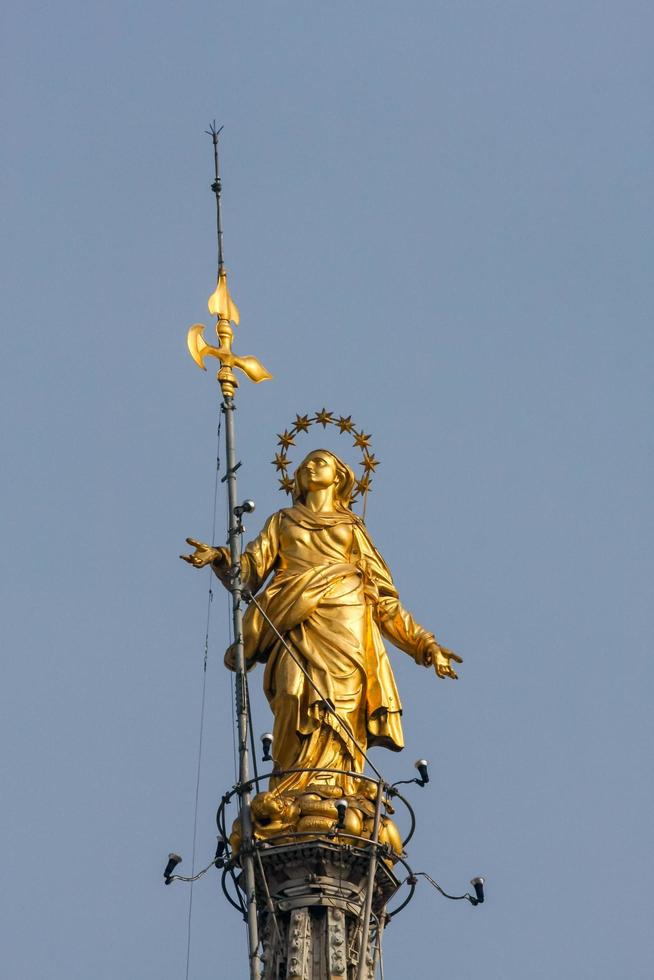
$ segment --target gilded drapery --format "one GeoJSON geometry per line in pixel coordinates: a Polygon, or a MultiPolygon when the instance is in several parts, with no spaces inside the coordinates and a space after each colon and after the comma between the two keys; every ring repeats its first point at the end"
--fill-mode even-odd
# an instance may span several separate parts
{"type": "MultiPolygon", "coordinates": [[[[397,752],[403,747],[400,700],[382,635],[421,664],[433,635],[422,628],[401,605],[388,568],[369,537],[363,522],[348,509],[319,514],[300,503],[271,515],[259,536],[247,546],[242,559],[243,584],[255,594],[273,571],[273,578],[256,599],[312,679],[308,681],[253,603],[247,610],[243,623],[246,664],[265,663],[264,688],[274,716],[274,765],[278,771],[295,768],[344,769],[362,773],[364,760],[344,728],[324,706],[324,699],[330,700],[360,746],[383,745],[397,752]]],[[[354,791],[354,781],[337,775],[296,773],[273,780],[271,787],[281,792],[296,790],[320,781],[342,786],[346,793],[354,791]]]]}

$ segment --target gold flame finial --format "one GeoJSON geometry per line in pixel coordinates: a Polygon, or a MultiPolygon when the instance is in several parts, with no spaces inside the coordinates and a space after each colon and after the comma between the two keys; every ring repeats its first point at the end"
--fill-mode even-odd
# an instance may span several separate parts
{"type": "Polygon", "coordinates": [[[239,311],[229,292],[227,282],[227,273],[225,267],[219,272],[218,283],[214,292],[209,298],[208,303],[209,313],[216,316],[219,319],[225,319],[232,322],[237,326],[240,321],[240,316],[239,311]]]}

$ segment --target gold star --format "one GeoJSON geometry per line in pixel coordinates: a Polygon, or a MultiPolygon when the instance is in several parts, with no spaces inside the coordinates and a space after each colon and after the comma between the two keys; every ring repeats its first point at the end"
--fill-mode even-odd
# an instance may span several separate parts
{"type": "Polygon", "coordinates": [[[358,481],[357,480],[355,485],[358,493],[364,494],[369,490],[372,482],[368,474],[367,474],[358,481]]]}
{"type": "Polygon", "coordinates": [[[294,428],[298,433],[302,431],[308,431],[311,422],[308,415],[296,415],[294,428]]]}
{"type": "Polygon", "coordinates": [[[361,432],[357,432],[357,430],[354,430],[354,435],[355,437],[353,445],[356,447],[366,448],[370,446],[371,434],[364,434],[363,429],[361,432]]]}
{"type": "Polygon", "coordinates": [[[294,481],[289,477],[285,476],[285,477],[279,479],[280,488],[290,495],[294,487],[294,481]]]}
{"type": "Polygon", "coordinates": [[[323,425],[325,429],[327,424],[331,424],[333,421],[333,412],[327,412],[325,408],[323,408],[322,411],[316,413],[315,421],[323,425]]]}
{"type": "Polygon", "coordinates": [[[295,444],[294,442],[293,433],[286,430],[282,434],[278,434],[278,444],[282,446],[285,449],[289,448],[290,446],[295,444]]]}
{"type": "Polygon", "coordinates": [[[379,462],[374,455],[369,453],[366,451],[363,456],[362,464],[364,467],[367,473],[374,471],[379,464],[379,462]]]}
{"type": "Polygon", "coordinates": [[[336,423],[339,428],[341,433],[346,432],[351,432],[355,424],[352,421],[351,416],[346,417],[340,416],[336,423]]]}
{"type": "Polygon", "coordinates": [[[275,466],[278,471],[285,471],[288,465],[289,460],[287,456],[283,452],[275,454],[275,459],[271,462],[275,466]]]}

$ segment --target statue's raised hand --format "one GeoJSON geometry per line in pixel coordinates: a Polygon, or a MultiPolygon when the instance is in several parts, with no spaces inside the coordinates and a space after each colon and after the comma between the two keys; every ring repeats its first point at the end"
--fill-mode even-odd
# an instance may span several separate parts
{"type": "Polygon", "coordinates": [[[218,560],[222,557],[222,549],[217,549],[190,537],[186,539],[187,544],[195,548],[194,553],[189,555],[181,555],[178,557],[197,568],[201,568],[218,560]]]}
{"type": "Polygon", "coordinates": [[[450,661],[454,661],[457,663],[463,663],[462,658],[452,651],[434,641],[428,645],[424,663],[433,665],[437,674],[441,678],[446,678],[457,679],[458,675],[451,665],[450,661]]]}

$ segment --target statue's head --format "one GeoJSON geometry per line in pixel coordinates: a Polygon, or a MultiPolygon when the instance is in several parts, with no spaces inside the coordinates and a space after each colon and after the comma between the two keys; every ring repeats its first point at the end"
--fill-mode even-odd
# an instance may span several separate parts
{"type": "Polygon", "coordinates": [[[340,508],[349,509],[355,482],[355,477],[352,469],[334,454],[327,450],[318,449],[309,453],[296,469],[294,476],[293,503],[304,503],[307,491],[311,490],[324,489],[330,486],[334,485],[334,504],[340,508]]]}

